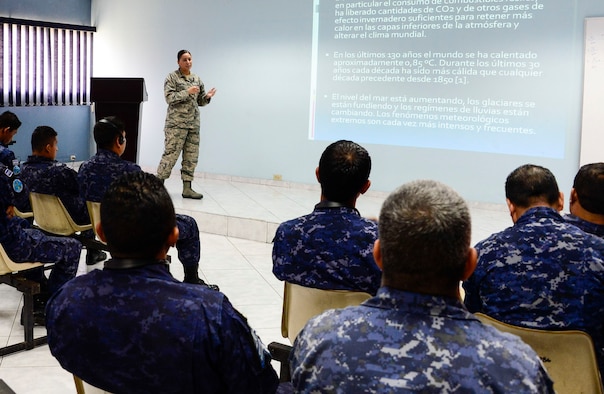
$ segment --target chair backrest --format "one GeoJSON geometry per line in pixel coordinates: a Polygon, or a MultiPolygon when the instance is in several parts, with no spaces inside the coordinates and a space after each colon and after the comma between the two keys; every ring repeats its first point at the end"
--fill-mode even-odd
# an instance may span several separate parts
{"type": "Polygon", "coordinates": [[[8,274],[26,270],[45,265],[38,262],[33,262],[17,263],[10,259],[2,245],[0,245],[0,275],[8,274]]]}
{"type": "Polygon", "coordinates": [[[77,394],[111,394],[111,393],[91,385],[86,382],[85,382],[75,375],[73,375],[75,385],[77,394]]]}
{"type": "Polygon", "coordinates": [[[101,204],[100,202],[86,201],[87,208],[89,213],[91,224],[93,228],[94,232],[98,239],[97,226],[97,225],[100,221],[100,208],[101,204]]]}
{"type": "Polygon", "coordinates": [[[283,338],[289,338],[292,344],[299,332],[310,318],[319,314],[329,309],[342,308],[347,306],[358,305],[372,296],[364,292],[341,290],[325,290],[301,286],[296,284],[285,282],[284,289],[281,329],[283,338]]]}
{"type": "Polygon", "coordinates": [[[92,225],[79,225],[74,222],[69,213],[61,201],[57,196],[32,192],[30,192],[30,199],[35,222],[40,229],[53,234],[67,236],[80,232],[92,229],[92,225]]]}
{"type": "Polygon", "coordinates": [[[558,394],[593,393],[602,393],[602,383],[599,371],[592,339],[587,333],[576,330],[556,331],[544,330],[520,327],[504,323],[481,313],[474,313],[484,324],[490,325],[501,331],[510,333],[518,336],[538,354],[554,383],[554,389],[558,394]]]}

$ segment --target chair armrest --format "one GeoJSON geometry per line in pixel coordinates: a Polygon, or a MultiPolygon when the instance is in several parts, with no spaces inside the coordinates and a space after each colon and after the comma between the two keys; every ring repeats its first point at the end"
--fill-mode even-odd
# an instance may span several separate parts
{"type": "Polygon", "coordinates": [[[272,342],[268,344],[268,349],[270,354],[273,359],[280,362],[280,373],[279,371],[280,382],[287,382],[291,381],[289,358],[292,350],[292,346],[276,342],[272,342]]]}

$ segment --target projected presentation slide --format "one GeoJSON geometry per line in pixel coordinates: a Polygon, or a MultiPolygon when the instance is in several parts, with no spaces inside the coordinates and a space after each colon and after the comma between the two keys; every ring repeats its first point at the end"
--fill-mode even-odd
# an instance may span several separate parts
{"type": "Polygon", "coordinates": [[[573,14],[576,2],[565,0],[315,0],[313,30],[313,65],[309,138],[319,140],[351,139],[357,142],[557,158],[563,158],[566,131],[577,120],[569,114],[570,100],[577,101],[568,93],[580,79],[570,75],[576,61],[573,57],[576,33],[573,14]]]}

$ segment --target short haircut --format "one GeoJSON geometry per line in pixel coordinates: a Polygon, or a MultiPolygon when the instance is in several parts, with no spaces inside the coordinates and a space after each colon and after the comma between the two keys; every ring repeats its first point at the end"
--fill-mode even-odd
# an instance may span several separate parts
{"type": "Polygon", "coordinates": [[[98,148],[107,149],[107,150],[111,149],[116,138],[121,137],[125,127],[124,123],[118,118],[114,116],[108,116],[96,123],[93,130],[94,138],[98,148]]]}
{"type": "Polygon", "coordinates": [[[319,164],[319,176],[323,196],[328,200],[336,202],[345,202],[355,197],[369,178],[371,167],[371,159],[366,149],[352,141],[340,140],[329,145],[322,154],[319,164]]]}
{"type": "Polygon", "coordinates": [[[530,164],[526,164],[519,167],[509,174],[505,183],[505,190],[506,198],[510,200],[514,205],[525,208],[539,202],[545,202],[550,205],[554,205],[558,202],[560,194],[557,182],[551,171],[546,168],[536,165],[530,164]]]}
{"type": "Polygon", "coordinates": [[[161,250],[176,225],[175,211],[170,197],[161,180],[151,174],[143,172],[131,172],[123,175],[111,183],[101,202],[101,223],[109,249],[113,253],[117,253],[134,258],[145,258],[154,259],[161,250]]]}
{"type": "Polygon", "coordinates": [[[463,198],[450,187],[433,180],[418,180],[403,185],[390,194],[382,205],[379,218],[379,236],[383,267],[383,274],[385,278],[401,274],[421,278],[426,278],[459,280],[464,272],[471,241],[471,220],[468,207],[463,198]]]}
{"type": "Polygon", "coordinates": [[[573,185],[581,206],[586,210],[592,213],[597,214],[604,215],[604,163],[600,162],[583,165],[579,170],[574,179],[573,185]]]}
{"type": "Polygon", "coordinates": [[[18,117],[13,112],[9,111],[6,111],[1,114],[0,115],[0,128],[4,128],[8,127],[11,130],[15,130],[19,128],[22,124],[18,117]]]}
{"type": "Polygon", "coordinates": [[[52,127],[48,126],[38,126],[33,132],[31,138],[31,142],[32,152],[41,151],[49,144],[53,143],[58,134],[52,127]]]}
{"type": "Polygon", "coordinates": [[[179,61],[181,57],[185,54],[187,54],[191,55],[190,51],[183,49],[182,49],[178,51],[177,56],[177,60],[179,61]]]}

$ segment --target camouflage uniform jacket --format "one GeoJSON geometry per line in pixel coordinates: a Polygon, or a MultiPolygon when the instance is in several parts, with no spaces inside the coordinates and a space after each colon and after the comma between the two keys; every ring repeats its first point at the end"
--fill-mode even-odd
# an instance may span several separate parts
{"type": "Polygon", "coordinates": [[[141,172],[142,170],[139,165],[123,159],[118,155],[111,151],[103,149],[98,149],[97,154],[92,157],[81,165],[78,174],[78,180],[81,197],[86,201],[100,202],[112,181],[126,173],[135,172],[141,172]]]}
{"type": "Polygon", "coordinates": [[[19,217],[9,217],[6,213],[8,207],[14,204],[15,196],[24,192],[20,180],[12,171],[0,163],[0,242],[10,258],[16,262],[26,262],[37,261],[45,263],[54,263],[48,282],[48,291],[53,292],[69,280],[75,277],[82,247],[78,240],[67,237],[51,237],[36,229],[31,229],[28,221],[19,217]]]}
{"type": "Polygon", "coordinates": [[[12,170],[14,165],[14,160],[15,162],[16,158],[13,151],[8,148],[9,147],[3,144],[0,144],[0,162],[12,170]]]}
{"type": "Polygon", "coordinates": [[[200,115],[198,106],[204,106],[210,103],[211,98],[206,97],[204,85],[200,78],[196,75],[192,73],[188,75],[181,74],[180,70],[176,70],[167,76],[164,83],[164,94],[168,107],[165,123],[165,128],[199,129],[200,125],[200,115]],[[193,86],[199,86],[200,92],[196,94],[188,94],[187,89],[193,86]]]}
{"type": "Polygon", "coordinates": [[[590,222],[571,214],[567,214],[563,217],[567,222],[581,229],[585,232],[592,234],[601,238],[604,238],[604,225],[590,222]]]}
{"type": "Polygon", "coordinates": [[[174,279],[162,264],[152,264],[137,268],[96,270],[76,278],[63,287],[48,303],[46,317],[49,348],[63,367],[91,384],[115,393],[274,393],[278,383],[278,378],[270,363],[270,356],[242,315],[236,311],[224,294],[201,286],[181,283],[174,279]]]}
{"type": "Polygon", "coordinates": [[[601,370],[603,366],[604,324],[604,240],[586,233],[566,222],[556,210],[546,207],[535,207],[526,211],[513,226],[493,235],[477,244],[478,262],[476,270],[463,285],[466,293],[465,303],[470,312],[482,312],[504,322],[525,327],[548,329],[578,329],[592,335],[601,370]]]}
{"type": "MultiPolygon", "coordinates": [[[[78,181],[80,190],[80,194],[85,201],[89,201],[100,202],[111,183],[125,173],[136,172],[141,172],[142,170],[139,165],[123,159],[114,152],[99,148],[97,154],[81,165],[78,174],[78,181]]],[[[179,232],[179,237],[176,247],[178,251],[178,258],[184,266],[191,267],[197,266],[199,262],[201,250],[199,230],[197,223],[193,217],[187,215],[177,214],[176,219],[179,232]]]]}
{"type": "Polygon", "coordinates": [[[322,289],[363,291],[372,294],[376,293],[381,281],[381,271],[377,266],[373,257],[373,246],[378,234],[377,222],[361,217],[357,209],[346,207],[324,208],[316,206],[312,213],[283,223],[277,229],[272,253],[273,261],[273,273],[278,279],[303,286],[322,289]]]}
{"type": "Polygon", "coordinates": [[[552,383],[535,352],[517,337],[484,325],[465,309],[458,299],[402,291],[382,286],[376,296],[358,306],[331,310],[310,320],[295,340],[292,358],[292,383],[296,392],[305,393],[326,392],[337,393],[554,393],[552,383]]]}
{"type": "Polygon", "coordinates": [[[18,176],[9,168],[0,162],[0,243],[7,249],[21,244],[25,244],[25,234],[21,231],[23,227],[29,227],[27,222],[17,217],[11,219],[6,213],[9,207],[15,205],[15,201],[18,197],[23,192],[22,183],[18,176]]]}
{"type": "MultiPolygon", "coordinates": [[[[44,157],[31,155],[22,166],[20,177],[27,186],[30,191],[58,196],[76,223],[81,224],[90,224],[90,218],[86,206],[86,202],[80,197],[77,176],[77,172],[63,163],[50,159],[44,157]]],[[[17,206],[20,210],[31,211],[31,206],[27,198],[21,200],[17,206]]]]}

